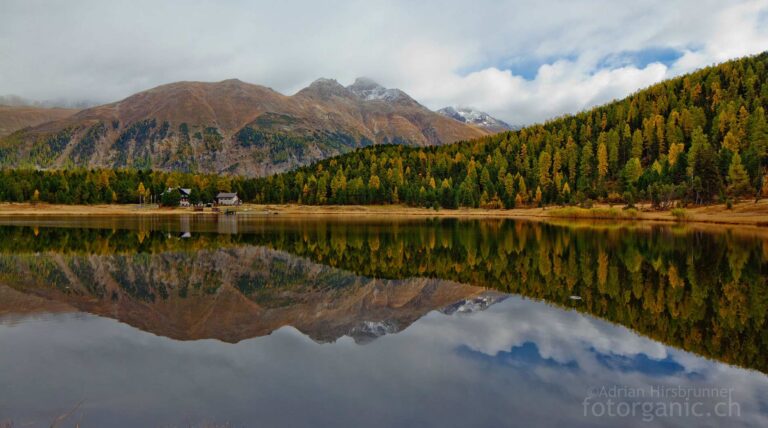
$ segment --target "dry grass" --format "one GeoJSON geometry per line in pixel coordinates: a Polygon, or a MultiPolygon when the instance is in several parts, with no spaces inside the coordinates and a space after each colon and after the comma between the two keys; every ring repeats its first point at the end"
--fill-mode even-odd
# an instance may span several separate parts
{"type": "Polygon", "coordinates": [[[547,215],[550,217],[576,219],[595,219],[618,220],[635,220],[639,218],[639,212],[635,209],[623,209],[608,207],[582,208],[577,207],[566,207],[549,210],[547,215]]]}
{"type": "MultiPolygon", "coordinates": [[[[358,219],[430,218],[435,217],[466,218],[510,218],[534,220],[569,219],[599,219],[621,221],[676,222],[681,219],[680,211],[653,211],[647,206],[638,206],[639,210],[619,208],[601,205],[588,209],[572,207],[556,208],[478,209],[443,209],[437,210],[399,205],[385,205],[363,206],[358,205],[336,206],[312,206],[289,204],[282,205],[276,204],[262,205],[246,204],[237,208],[239,215],[279,215],[283,217],[299,217],[358,219]]],[[[196,213],[190,208],[141,208],[137,205],[92,205],[12,204],[0,204],[0,217],[35,216],[79,216],[194,215],[215,215],[208,209],[202,214],[196,213]]],[[[752,201],[738,203],[729,211],[724,204],[686,208],[684,218],[687,223],[729,224],[768,227],[768,199],[757,202],[752,201]]]]}
{"type": "Polygon", "coordinates": [[[687,221],[691,218],[687,211],[683,208],[675,208],[670,211],[670,214],[674,217],[676,221],[687,221]]]}

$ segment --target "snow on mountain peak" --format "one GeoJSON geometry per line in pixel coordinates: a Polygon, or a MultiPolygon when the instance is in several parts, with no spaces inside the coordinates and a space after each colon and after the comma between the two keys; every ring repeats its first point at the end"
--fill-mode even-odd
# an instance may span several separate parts
{"type": "Polygon", "coordinates": [[[485,310],[491,306],[508,298],[510,295],[496,292],[487,292],[475,297],[459,301],[440,310],[440,312],[450,315],[457,313],[460,314],[465,314],[477,312],[485,310]]]}
{"type": "Polygon", "coordinates": [[[358,77],[353,84],[348,86],[347,88],[363,100],[370,101],[387,101],[391,102],[395,101],[412,100],[409,96],[399,89],[389,89],[384,87],[371,79],[364,77],[358,77]]]}
{"type": "Polygon", "coordinates": [[[485,113],[468,107],[453,107],[449,106],[439,110],[437,112],[443,115],[451,118],[463,123],[471,124],[498,132],[513,129],[513,127],[508,124],[485,113]]]}

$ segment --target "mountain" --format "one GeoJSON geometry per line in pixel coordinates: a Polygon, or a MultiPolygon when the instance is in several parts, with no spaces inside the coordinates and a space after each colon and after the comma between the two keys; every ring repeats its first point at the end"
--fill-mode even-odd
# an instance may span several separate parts
{"type": "Polygon", "coordinates": [[[654,208],[669,208],[674,204],[702,204],[768,196],[768,57],[767,53],[730,61],[664,81],[602,106],[520,129],[435,148],[373,147],[323,161],[319,165],[256,181],[255,200],[267,203],[301,202],[307,204],[373,204],[404,203],[412,206],[505,208],[554,204],[590,204],[594,200],[632,205],[636,200],[649,201],[654,208]],[[304,188],[304,183],[329,182],[337,176],[336,183],[348,183],[350,191],[332,192],[322,186],[304,188]],[[377,171],[394,171],[390,174],[376,174],[376,186],[370,186],[373,159],[378,160],[377,171]],[[279,183],[281,191],[274,191],[275,182],[279,183]]]}
{"type": "Polygon", "coordinates": [[[459,123],[429,110],[400,90],[385,88],[369,79],[360,78],[347,88],[332,79],[319,79],[292,96],[283,95],[269,88],[233,79],[215,83],[195,82],[179,82],[160,86],[131,96],[121,101],[83,110],[73,115],[18,132],[0,141],[0,164],[6,166],[32,166],[40,168],[64,168],[74,166],[101,167],[135,167],[190,172],[261,175],[282,171],[365,146],[390,143],[414,146],[440,145],[486,135],[489,131],[477,126],[459,123]]]}
{"type": "Polygon", "coordinates": [[[456,120],[463,123],[475,125],[494,133],[513,130],[513,127],[505,122],[495,118],[486,113],[465,107],[452,107],[448,106],[437,111],[438,113],[456,120]]]}
{"type": "Polygon", "coordinates": [[[24,128],[36,126],[48,122],[58,120],[68,117],[76,113],[78,109],[58,108],[49,108],[30,106],[4,105],[0,102],[0,137],[6,136],[16,131],[24,128]]]}

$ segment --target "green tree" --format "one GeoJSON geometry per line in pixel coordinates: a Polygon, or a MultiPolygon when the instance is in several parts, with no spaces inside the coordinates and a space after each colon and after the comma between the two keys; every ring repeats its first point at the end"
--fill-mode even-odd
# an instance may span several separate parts
{"type": "Polygon", "coordinates": [[[144,203],[144,199],[147,192],[147,190],[145,187],[143,182],[140,182],[137,189],[137,193],[139,200],[139,204],[144,203]]]}
{"type": "Polygon", "coordinates": [[[626,164],[624,168],[622,173],[625,184],[628,188],[634,186],[642,175],[643,171],[640,160],[637,158],[631,158],[626,164]]]}
{"type": "Polygon", "coordinates": [[[580,162],[580,172],[578,186],[579,190],[584,191],[592,190],[593,186],[592,180],[593,178],[593,159],[594,155],[591,142],[587,142],[583,145],[580,162]]]}
{"type": "Polygon", "coordinates": [[[200,192],[198,188],[194,187],[190,190],[189,201],[192,205],[196,205],[202,203],[202,197],[200,192]]]}
{"type": "Polygon", "coordinates": [[[694,194],[694,201],[698,203],[709,203],[720,191],[722,186],[722,182],[718,166],[719,159],[717,154],[709,143],[702,143],[699,147],[695,158],[692,170],[693,174],[693,181],[692,190],[694,194]]]}
{"type": "Polygon", "coordinates": [[[178,207],[181,199],[181,195],[177,187],[169,191],[164,192],[161,197],[161,204],[166,207],[178,207]]]}
{"type": "Polygon", "coordinates": [[[339,168],[333,178],[331,182],[331,196],[332,200],[336,203],[342,204],[346,202],[347,179],[342,169],[343,168],[339,168]]]}
{"type": "Polygon", "coordinates": [[[736,198],[754,194],[754,189],[752,189],[748,175],[742,164],[740,155],[736,152],[731,160],[728,172],[728,194],[736,198]]]}
{"type": "Polygon", "coordinates": [[[602,143],[598,145],[597,155],[598,163],[598,176],[602,181],[608,173],[608,153],[607,148],[605,144],[602,143]]]}

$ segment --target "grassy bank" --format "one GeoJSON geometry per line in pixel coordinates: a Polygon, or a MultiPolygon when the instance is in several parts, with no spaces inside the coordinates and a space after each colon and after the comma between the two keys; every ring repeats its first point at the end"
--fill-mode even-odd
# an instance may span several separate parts
{"type": "MultiPolygon", "coordinates": [[[[287,204],[283,205],[272,204],[268,205],[245,204],[236,208],[239,216],[276,215],[290,217],[369,218],[414,218],[437,217],[472,218],[510,218],[539,220],[554,219],[610,220],[619,221],[675,222],[726,224],[768,227],[768,200],[762,200],[758,203],[746,202],[736,203],[731,210],[724,205],[716,205],[659,211],[652,210],[647,206],[640,205],[637,209],[626,209],[600,205],[592,208],[564,207],[506,209],[443,209],[437,210],[399,205],[335,205],[315,206],[287,204]]],[[[0,217],[71,215],[72,216],[201,215],[217,215],[208,209],[203,213],[194,212],[191,208],[166,208],[116,204],[104,205],[69,205],[6,203],[0,205],[0,217]]]]}
{"type": "Polygon", "coordinates": [[[636,208],[624,209],[612,207],[597,207],[591,208],[569,207],[558,208],[547,210],[547,216],[559,218],[580,219],[594,219],[617,220],[637,220],[640,216],[639,212],[636,208]]]}

